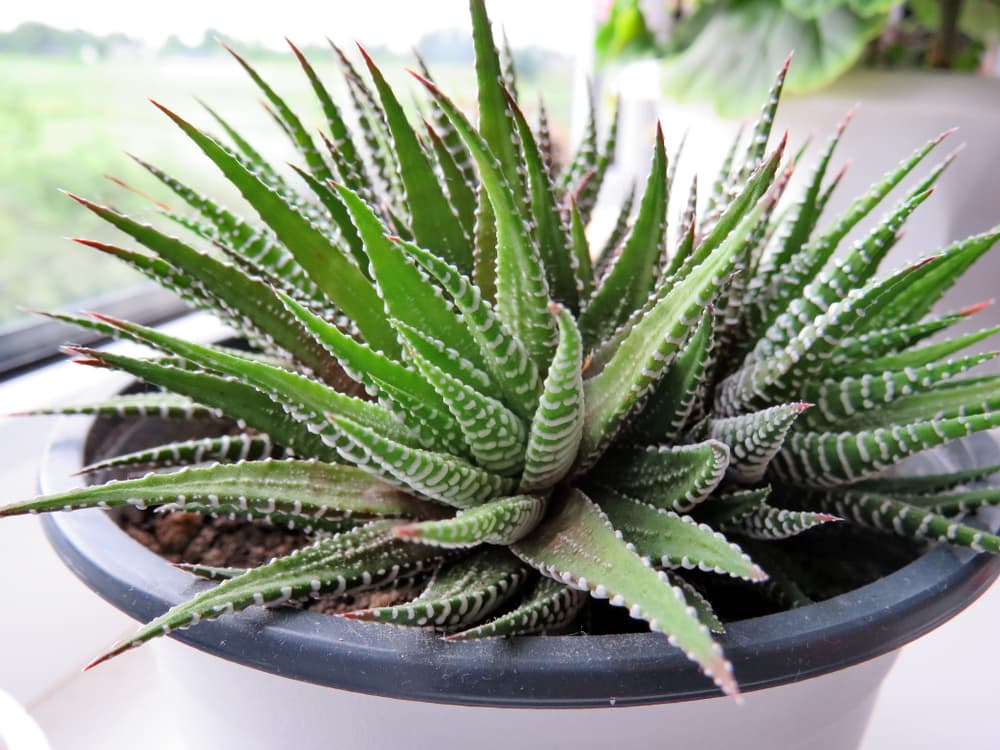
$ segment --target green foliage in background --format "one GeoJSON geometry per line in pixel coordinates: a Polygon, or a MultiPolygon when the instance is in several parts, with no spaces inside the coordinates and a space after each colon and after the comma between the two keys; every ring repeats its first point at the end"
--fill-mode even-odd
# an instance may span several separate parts
{"type": "Polygon", "coordinates": [[[1000,0],[792,0],[705,0],[670,4],[665,14],[667,28],[659,30],[662,40],[651,30],[638,0],[615,0],[594,36],[598,62],[649,56],[662,57],[664,93],[680,101],[710,100],[722,116],[739,117],[750,113],[768,89],[773,71],[792,49],[797,60],[786,81],[786,91],[803,94],[824,87],[863,59],[873,64],[945,67],[955,69],[975,69],[985,49],[1000,42],[1000,0]]]}

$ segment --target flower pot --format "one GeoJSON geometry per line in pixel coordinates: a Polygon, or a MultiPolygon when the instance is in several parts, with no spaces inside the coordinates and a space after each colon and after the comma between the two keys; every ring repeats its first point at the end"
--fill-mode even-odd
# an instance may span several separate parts
{"type": "Polygon", "coordinates": [[[0,689],[0,748],[7,750],[49,750],[49,745],[42,731],[34,720],[20,703],[4,691],[0,689]]]}
{"type": "MultiPolygon", "coordinates": [[[[675,747],[724,747],[752,738],[762,747],[848,748],[856,745],[864,730],[876,691],[900,646],[941,624],[975,599],[1000,574],[1000,559],[940,546],[889,577],[839,597],[794,611],[732,623],[722,641],[746,696],[745,706],[722,697],[691,663],[657,634],[529,637],[448,644],[427,631],[351,621],[306,611],[255,609],[183,631],[155,643],[165,689],[174,697],[170,718],[191,747],[385,748],[401,743],[438,747],[522,747],[571,748],[638,742],[657,747],[668,736],[675,747]]],[[[46,516],[45,529],[58,554],[89,587],[137,620],[149,620],[208,584],[178,569],[122,533],[106,513],[97,510],[46,516]]],[[[97,455],[109,435],[106,423],[65,420],[49,451],[41,482],[46,493],[68,488],[84,457],[97,455]]],[[[997,463],[1000,446],[987,434],[920,458],[923,470],[938,471],[959,465],[997,463]]],[[[149,419],[130,434],[137,441],[163,424],[149,419]]]]}
{"type": "MultiPolygon", "coordinates": [[[[848,237],[842,248],[863,237],[871,227],[898,199],[949,152],[964,142],[966,149],[939,179],[935,194],[912,215],[905,225],[905,235],[892,250],[883,267],[888,269],[928,255],[950,243],[997,226],[1000,177],[1000,79],[950,72],[855,70],[813,95],[782,97],[774,127],[774,140],[788,129],[792,153],[811,135],[814,141],[789,188],[789,194],[798,195],[797,185],[810,175],[818,150],[852,106],[860,105],[832,160],[829,177],[846,161],[850,166],[826,209],[821,229],[911,151],[946,130],[958,128],[879,208],[848,237]]],[[[719,117],[708,103],[679,104],[659,96],[658,64],[648,61],[624,67],[616,78],[622,97],[622,135],[618,153],[621,175],[644,174],[652,146],[655,120],[661,120],[670,154],[686,132],[687,138],[677,169],[674,193],[686,195],[697,164],[701,191],[707,191],[741,123],[719,117]]],[[[1000,253],[989,253],[946,294],[938,307],[944,312],[996,297],[1000,269],[1000,253]]],[[[1000,323],[1000,305],[995,305],[954,329],[957,334],[1000,323]]]]}

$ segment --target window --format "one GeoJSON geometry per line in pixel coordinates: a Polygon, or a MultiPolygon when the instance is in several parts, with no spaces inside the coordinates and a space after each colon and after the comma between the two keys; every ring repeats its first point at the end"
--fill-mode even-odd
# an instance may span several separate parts
{"type": "MultiPolygon", "coordinates": [[[[277,165],[300,160],[259,103],[255,86],[215,41],[220,36],[247,55],[269,82],[316,128],[322,121],[305,79],[281,39],[284,34],[303,47],[328,85],[336,92],[337,70],[324,33],[353,53],[353,38],[362,39],[394,83],[404,79],[413,46],[420,50],[443,85],[468,105],[473,75],[466,0],[421,4],[373,0],[362,4],[321,6],[296,0],[235,14],[231,5],[183,1],[157,7],[114,2],[91,5],[41,0],[0,9],[0,230],[0,373],[54,354],[59,341],[84,339],[80,333],[26,315],[19,307],[70,310],[96,308],[143,320],[158,320],[180,309],[176,299],[141,286],[143,278],[120,262],[63,238],[81,237],[133,248],[133,242],[60,192],[68,191],[155,221],[159,200],[179,209],[178,202],[123,151],[146,160],[243,213],[238,197],[178,129],[145,100],[154,97],[211,131],[219,130],[193,97],[198,97],[238,125],[245,136],[277,165]]],[[[532,89],[543,89],[557,141],[568,139],[574,51],[589,46],[589,5],[564,0],[548,3],[510,0],[490,4],[499,40],[502,26],[511,39],[526,101],[535,102],[532,89]]]]}

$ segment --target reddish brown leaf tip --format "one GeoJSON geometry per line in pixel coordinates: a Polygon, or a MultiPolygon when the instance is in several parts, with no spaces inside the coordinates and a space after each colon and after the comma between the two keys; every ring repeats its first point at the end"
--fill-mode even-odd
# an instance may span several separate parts
{"type": "Polygon", "coordinates": [[[409,524],[411,525],[403,525],[393,528],[392,533],[392,537],[400,539],[410,539],[421,536],[421,530],[415,525],[409,524]]]}
{"type": "Polygon", "coordinates": [[[957,126],[944,131],[931,141],[936,145],[959,130],[957,126]]]}
{"type": "Polygon", "coordinates": [[[989,307],[993,304],[993,300],[987,300],[965,307],[958,311],[958,314],[962,316],[971,316],[989,307]]]}
{"type": "Polygon", "coordinates": [[[404,70],[416,79],[429,90],[433,92],[439,92],[435,84],[418,72],[410,68],[404,68],[404,70]]]}
{"type": "Polygon", "coordinates": [[[86,672],[120,654],[129,649],[131,644],[129,643],[121,643],[112,648],[110,651],[94,659],[85,666],[84,666],[82,671],[86,672]]]}
{"type": "Polygon", "coordinates": [[[783,153],[787,146],[789,139],[789,130],[786,129],[784,132],[777,148],[778,154],[783,153]]]}
{"type": "Polygon", "coordinates": [[[72,363],[82,365],[100,368],[108,368],[107,363],[102,360],[94,358],[77,358],[72,360],[72,363]]]}
{"type": "Polygon", "coordinates": [[[756,565],[754,565],[750,573],[749,580],[756,583],[760,583],[769,580],[769,575],[763,569],[756,565]]]}
{"type": "Polygon", "coordinates": [[[83,312],[93,318],[100,321],[116,327],[122,327],[125,322],[108,315],[92,311],[86,310],[83,312]]]}
{"type": "Polygon", "coordinates": [[[961,142],[951,151],[945,156],[944,161],[945,164],[949,164],[953,161],[965,150],[967,146],[967,142],[961,142]]]}
{"type": "Polygon", "coordinates": [[[346,619],[353,620],[362,620],[370,618],[372,610],[368,609],[362,609],[349,612],[341,613],[340,616],[346,619]]]}
{"type": "Polygon", "coordinates": [[[790,404],[794,413],[799,414],[815,406],[815,404],[808,402],[794,402],[790,404]]]}
{"type": "Polygon", "coordinates": [[[75,243],[83,245],[104,252],[112,254],[117,254],[121,249],[114,246],[100,241],[73,237],[75,238],[68,238],[75,243]]]}
{"type": "Polygon", "coordinates": [[[242,63],[244,62],[241,56],[237,53],[219,36],[215,36],[214,39],[215,42],[242,63]]]}
{"type": "Polygon", "coordinates": [[[98,354],[97,350],[79,345],[69,344],[65,344],[60,347],[60,351],[65,354],[72,356],[82,356],[86,358],[98,359],[98,354]]]}
{"type": "Polygon", "coordinates": [[[89,208],[90,207],[95,205],[90,201],[69,191],[61,191],[68,197],[80,204],[85,206],[89,208]]]}
{"type": "Polygon", "coordinates": [[[731,663],[720,654],[708,661],[705,665],[705,672],[726,696],[734,698],[738,704],[742,704],[742,697],[740,693],[739,688],[734,676],[731,663]]]}
{"type": "Polygon", "coordinates": [[[375,66],[374,62],[369,54],[361,43],[356,41],[355,43],[367,66],[371,68],[375,66]]]}
{"type": "Polygon", "coordinates": [[[848,110],[838,124],[836,130],[838,136],[842,134],[856,115],[861,105],[860,102],[855,102],[848,110]]]}
{"type": "Polygon", "coordinates": [[[185,120],[166,106],[152,99],[148,100],[162,112],[175,122],[181,125],[190,127],[186,120],[185,120]]]}

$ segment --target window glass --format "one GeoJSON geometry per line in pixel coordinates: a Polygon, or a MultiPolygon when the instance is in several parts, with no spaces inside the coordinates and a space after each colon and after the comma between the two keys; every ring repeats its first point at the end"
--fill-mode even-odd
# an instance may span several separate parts
{"type": "MultiPolygon", "coordinates": [[[[146,100],[153,97],[213,133],[218,130],[195,96],[233,122],[276,165],[299,160],[262,106],[251,80],[215,41],[221,36],[242,52],[315,129],[323,122],[304,77],[284,45],[283,34],[304,48],[331,89],[340,92],[337,73],[325,34],[354,54],[353,38],[362,40],[401,92],[415,91],[402,68],[413,65],[412,47],[421,50],[442,86],[471,108],[473,76],[466,0],[419,3],[370,0],[359,4],[318,4],[289,0],[266,9],[233,3],[176,2],[157,5],[116,2],[74,3],[40,0],[30,3],[0,3],[0,332],[25,325],[18,307],[79,309],[92,296],[124,289],[142,280],[121,263],[67,240],[75,236],[134,247],[132,242],[60,192],[69,191],[130,213],[155,218],[158,199],[175,208],[178,201],[125,154],[148,160],[231,207],[243,210],[238,198],[184,135],[146,100]],[[134,192],[114,183],[114,178],[134,187],[134,192]]],[[[533,115],[538,90],[544,90],[557,144],[567,141],[573,73],[573,53],[589,46],[589,4],[562,0],[541,3],[516,0],[489,3],[497,33],[503,26],[511,40],[521,80],[521,97],[533,115]]]]}

